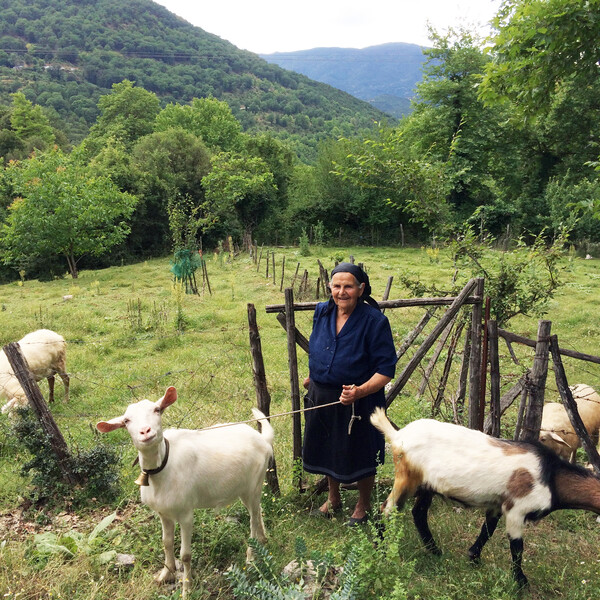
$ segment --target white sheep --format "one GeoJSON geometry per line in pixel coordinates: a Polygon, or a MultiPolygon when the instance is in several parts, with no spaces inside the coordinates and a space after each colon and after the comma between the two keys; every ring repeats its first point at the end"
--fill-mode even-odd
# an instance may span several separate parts
{"type": "Polygon", "coordinates": [[[417,496],[412,513],[417,530],[427,549],[436,554],[441,554],[428,527],[427,515],[434,495],[438,494],[472,507],[486,508],[486,520],[477,539],[469,550],[470,560],[478,561],[483,547],[493,533],[502,514],[506,517],[506,528],[510,543],[513,575],[520,587],[528,583],[522,569],[523,531],[526,520],[538,520],[557,509],[586,509],[600,514],[600,480],[585,468],[570,464],[542,445],[498,439],[477,431],[460,426],[428,419],[417,420],[396,431],[381,408],[377,408],[371,417],[371,421],[391,443],[395,472],[393,488],[383,506],[384,514],[389,515],[396,505],[402,506],[409,497],[417,496]]]}
{"type": "MultiPolygon", "coordinates": [[[[575,431],[563,404],[554,402],[544,404],[539,439],[545,445],[550,448],[563,458],[575,463],[576,451],[581,445],[581,441],[575,431]]],[[[579,414],[594,446],[598,444],[600,425],[600,396],[591,386],[584,384],[577,384],[570,387],[573,397],[576,402],[579,414]]]]}
{"type": "MultiPolygon", "coordinates": [[[[228,506],[239,497],[250,513],[250,535],[262,543],[266,541],[261,506],[262,487],[267,467],[273,452],[274,431],[264,414],[253,408],[253,415],[261,422],[262,434],[245,424],[239,424],[202,430],[168,429],[163,432],[161,418],[163,411],[177,400],[177,393],[175,387],[169,387],[162,398],[155,402],[144,400],[128,406],[123,416],[97,423],[97,429],[104,433],[123,427],[127,429],[137,450],[142,476],[137,482],[140,486],[141,501],[157,512],[161,520],[165,560],[165,566],[155,579],[160,583],[175,581],[174,530],[176,521],[181,525],[181,560],[183,564],[183,597],[187,597],[191,584],[191,543],[194,509],[228,506]]],[[[248,547],[247,560],[252,559],[252,552],[248,547]]]]}
{"type": "MultiPolygon", "coordinates": [[[[68,403],[70,379],[66,371],[66,342],[62,336],[50,330],[40,329],[26,335],[18,342],[23,355],[35,380],[39,381],[47,377],[49,388],[49,402],[54,402],[54,392],[55,374],[59,374],[64,384],[64,401],[68,403]]],[[[0,351],[0,395],[9,400],[2,408],[2,413],[6,413],[18,407],[27,405],[27,399],[23,390],[17,379],[4,351],[0,351]]]]}

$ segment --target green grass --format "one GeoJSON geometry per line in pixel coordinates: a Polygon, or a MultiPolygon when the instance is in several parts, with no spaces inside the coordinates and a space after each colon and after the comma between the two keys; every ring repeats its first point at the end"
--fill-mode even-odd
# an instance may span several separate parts
{"type": "MultiPolygon", "coordinates": [[[[259,269],[246,255],[222,264],[210,258],[207,265],[213,294],[179,295],[173,291],[168,258],[83,273],[76,282],[66,278],[48,282],[28,281],[0,286],[0,343],[4,345],[39,327],[55,329],[69,341],[67,363],[71,378],[71,403],[62,404],[62,382],[57,381],[52,411],[69,445],[86,448],[98,443],[94,423],[121,414],[127,404],[142,398],[157,399],[170,384],[178,388],[179,400],[164,416],[166,426],[197,427],[249,418],[255,399],[248,336],[247,303],[256,305],[273,414],[291,410],[285,333],[273,314],[265,314],[264,306],[285,302],[280,287],[282,257],[286,258],[285,286],[289,285],[297,264],[308,270],[313,288],[318,274],[317,257],[330,269],[334,256],[351,254],[368,268],[375,297],[380,297],[390,276],[395,277],[390,298],[404,298],[410,294],[398,284],[401,273],[411,273],[427,283],[449,290],[454,266],[442,249],[436,257],[424,249],[366,248],[311,248],[311,256],[301,257],[297,249],[277,248],[275,281],[265,278],[265,252],[259,269]],[[183,327],[176,328],[178,314],[182,316],[183,327]]],[[[159,520],[138,502],[135,467],[130,466],[136,453],[122,430],[103,437],[121,451],[122,498],[112,506],[101,506],[97,501],[67,519],[60,512],[31,508],[21,517],[28,481],[17,472],[27,458],[12,434],[5,415],[0,422],[0,596],[11,599],[158,599],[172,596],[170,591],[153,586],[152,577],[162,562],[159,520]],[[32,555],[32,532],[47,527],[56,532],[77,528],[88,533],[105,516],[117,508],[119,516],[105,542],[107,548],[136,555],[136,564],[130,572],[96,564],[91,556],[41,561],[32,555]]],[[[406,598],[439,599],[511,598],[517,595],[509,575],[509,549],[502,525],[483,553],[481,567],[470,566],[465,555],[483,519],[479,512],[459,509],[449,502],[435,500],[430,524],[445,555],[433,558],[423,551],[407,510],[402,516],[396,568],[404,566],[406,598]]],[[[594,515],[566,510],[526,529],[524,569],[532,585],[527,597],[580,600],[594,597],[599,581],[598,526],[594,515]]],[[[295,537],[304,537],[309,550],[331,551],[340,565],[361,534],[347,529],[342,520],[331,522],[308,517],[309,509],[323,500],[297,492],[293,483],[291,417],[273,419],[276,436],[275,448],[282,498],[265,495],[263,504],[269,537],[268,547],[278,568],[293,560],[295,537]]],[[[193,551],[194,599],[233,598],[223,572],[232,563],[243,565],[249,517],[240,503],[221,511],[197,511],[193,551]]],[[[598,355],[600,261],[565,260],[564,285],[551,302],[547,315],[562,347],[598,355]]],[[[390,416],[398,425],[430,414],[430,393],[416,399],[422,373],[419,369],[391,408],[390,416]]],[[[503,388],[511,385],[532,362],[532,349],[515,347],[522,365],[513,365],[501,341],[503,388]]],[[[564,358],[569,383],[583,382],[600,387],[600,370],[597,365],[564,358]]],[[[424,309],[387,310],[398,345],[419,320],[424,309]]],[[[517,317],[507,329],[534,339],[538,317],[517,317]]],[[[450,378],[441,418],[451,418],[456,379],[450,378]]],[[[312,313],[297,312],[296,325],[306,336],[310,333],[312,313]]],[[[392,468],[388,461],[382,470],[378,501],[385,497],[392,468]]],[[[547,381],[547,400],[559,398],[551,370],[547,381]]],[[[511,437],[515,414],[512,408],[503,422],[503,433],[511,437]]],[[[300,378],[307,374],[307,357],[298,350],[300,378]]],[[[346,507],[354,505],[356,491],[344,492],[346,507]]],[[[375,586],[372,597],[384,597],[392,592],[375,586]]],[[[437,386],[441,365],[431,380],[437,386]]],[[[404,356],[397,372],[409,360],[404,356]]]]}

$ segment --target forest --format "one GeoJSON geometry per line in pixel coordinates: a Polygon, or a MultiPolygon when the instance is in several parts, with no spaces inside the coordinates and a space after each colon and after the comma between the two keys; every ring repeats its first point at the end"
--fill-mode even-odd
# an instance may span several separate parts
{"type": "MultiPolygon", "coordinates": [[[[479,238],[506,242],[566,236],[581,254],[600,254],[599,113],[598,48],[595,41],[600,22],[600,0],[506,0],[498,12],[490,40],[479,40],[467,30],[433,32],[410,114],[397,123],[374,119],[369,130],[363,127],[366,113],[351,115],[351,103],[333,109],[335,96],[327,104],[317,91],[330,88],[266,63],[250,53],[232,54],[226,68],[214,69],[215,86],[178,88],[178,67],[190,62],[190,35],[199,31],[152,4],[153,32],[164,31],[162,35],[124,34],[122,22],[138,23],[137,1],[110,13],[111,0],[94,3],[36,2],[38,8],[0,1],[3,32],[0,62],[13,73],[39,69],[45,76],[24,83],[15,76],[13,90],[0,108],[0,154],[5,162],[0,177],[0,252],[3,278],[76,276],[79,269],[168,254],[179,248],[212,250],[224,244],[296,244],[303,236],[337,244],[435,244],[475,232],[479,238]],[[245,79],[261,111],[273,102],[270,114],[232,104],[227,76],[235,74],[236,87],[245,79]],[[280,133],[296,133],[299,127],[316,135],[313,156],[298,151],[299,142],[280,133]],[[75,95],[71,104],[90,109],[75,113],[61,104],[70,89],[81,86],[90,92],[85,104],[75,95]],[[67,69],[39,66],[59,57],[89,74],[84,83],[67,69]],[[261,88],[264,82],[295,91],[282,113],[277,113],[283,98],[261,88]],[[289,121],[270,128],[257,123],[277,114],[289,121]],[[139,71],[143,54],[153,55],[147,78],[139,71]],[[110,91],[91,90],[90,72],[110,91]],[[164,87],[157,87],[154,69],[163,66],[164,87]],[[84,6],[92,20],[81,21],[84,6]],[[311,103],[325,112],[310,112],[311,103]]],[[[223,52],[234,47],[216,38],[223,52]]]]}
{"type": "Polygon", "coordinates": [[[158,96],[163,107],[172,102],[189,103],[194,98],[214,97],[227,102],[244,129],[256,132],[268,130],[288,143],[303,158],[313,158],[318,141],[326,137],[355,133],[386,117],[380,111],[344,92],[268,63],[255,54],[240,50],[230,43],[186,22],[151,0],[129,0],[124,4],[116,0],[82,1],[64,0],[0,0],[0,103],[10,103],[11,93],[22,91],[30,101],[43,107],[54,125],[73,143],[80,143],[98,116],[98,101],[100,96],[110,92],[112,85],[128,79],[158,96]]]}

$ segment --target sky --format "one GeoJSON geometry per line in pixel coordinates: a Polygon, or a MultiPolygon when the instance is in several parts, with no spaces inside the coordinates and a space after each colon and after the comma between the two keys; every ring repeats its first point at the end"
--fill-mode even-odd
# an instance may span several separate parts
{"type": "Polygon", "coordinates": [[[257,53],[287,52],[322,47],[362,48],[392,42],[402,42],[430,46],[427,29],[428,22],[439,33],[443,33],[450,27],[464,26],[471,31],[488,32],[486,25],[498,10],[501,0],[304,0],[300,2],[288,0],[157,0],[159,4],[191,23],[230,42],[239,48],[257,53]]]}

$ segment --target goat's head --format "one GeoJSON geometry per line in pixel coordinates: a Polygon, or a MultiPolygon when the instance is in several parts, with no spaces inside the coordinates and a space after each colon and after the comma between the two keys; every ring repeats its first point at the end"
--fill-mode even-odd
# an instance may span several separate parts
{"type": "Polygon", "coordinates": [[[126,428],[129,433],[136,448],[140,450],[153,446],[162,441],[162,428],[161,417],[164,410],[176,401],[177,393],[175,387],[168,387],[164,396],[156,402],[145,400],[129,405],[123,415],[107,421],[101,421],[97,423],[96,427],[100,432],[105,433],[121,428],[126,428]]]}

